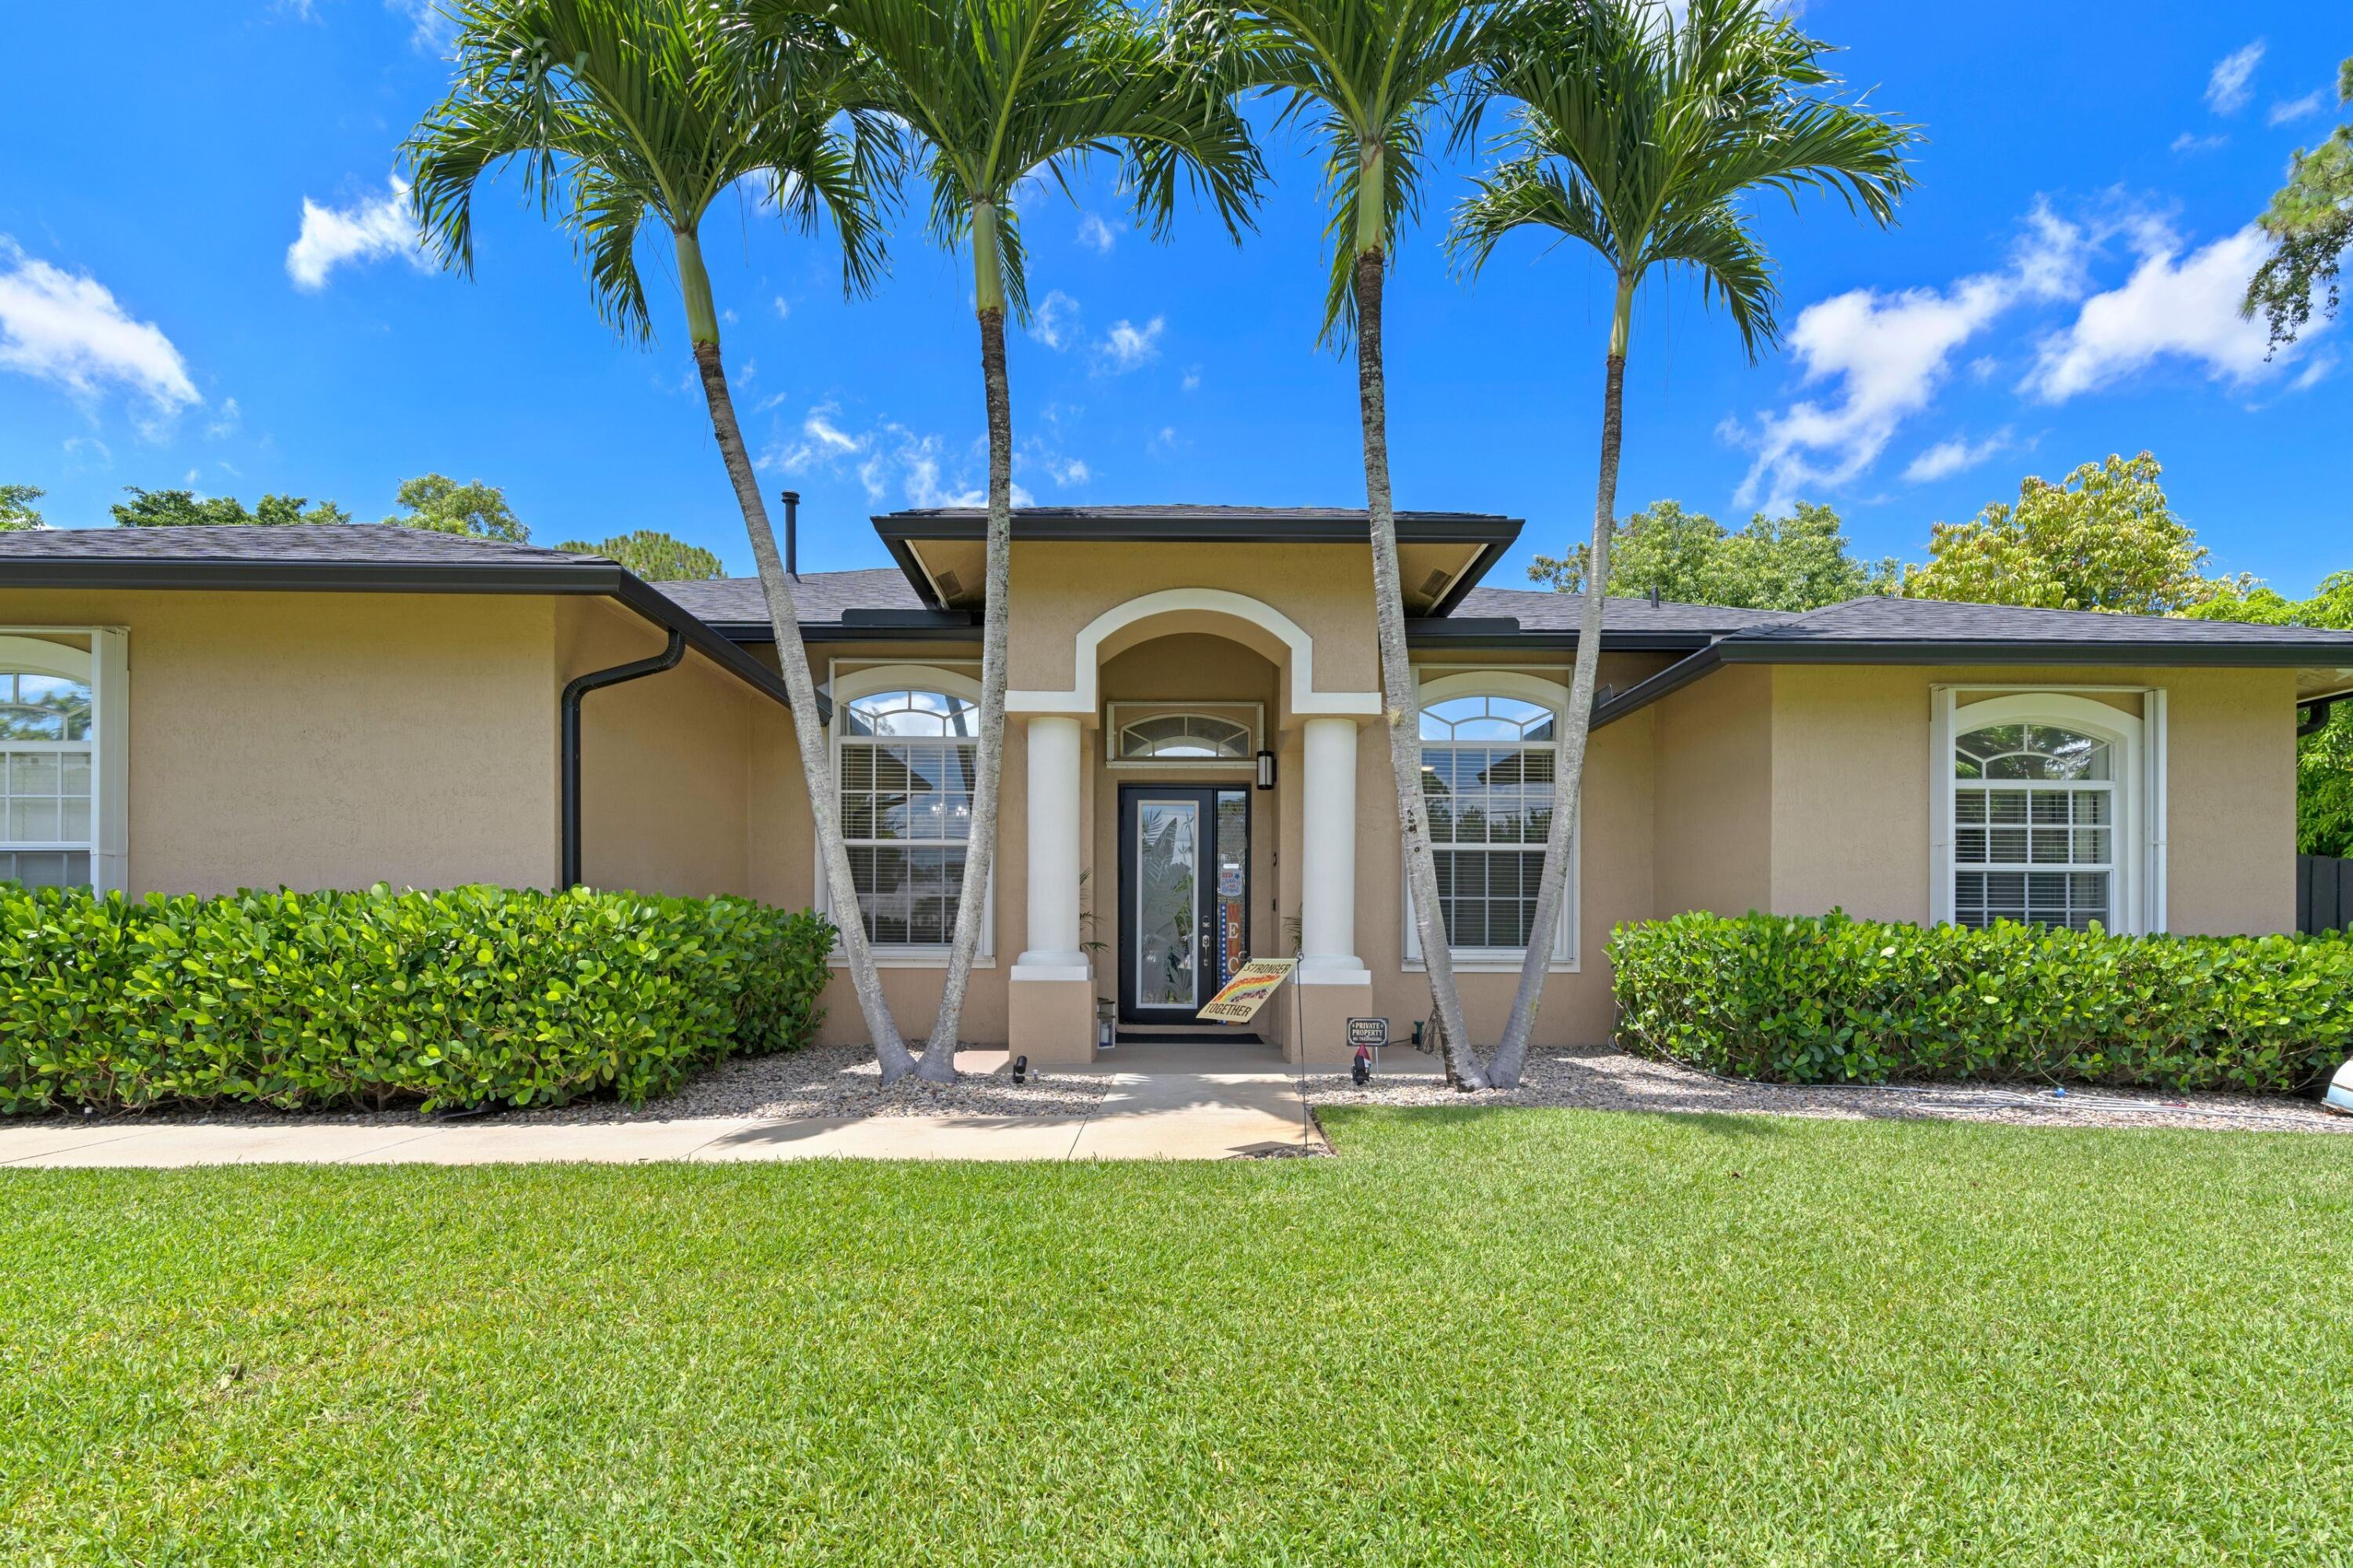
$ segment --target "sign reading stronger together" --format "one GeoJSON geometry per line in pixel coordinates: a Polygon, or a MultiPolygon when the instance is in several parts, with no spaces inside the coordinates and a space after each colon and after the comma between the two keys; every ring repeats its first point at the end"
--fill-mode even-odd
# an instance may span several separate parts
{"type": "Polygon", "coordinates": [[[1239,969],[1231,979],[1196,1015],[1202,1021],[1229,1023],[1247,1023],[1296,966],[1297,959],[1253,960],[1239,969]]]}

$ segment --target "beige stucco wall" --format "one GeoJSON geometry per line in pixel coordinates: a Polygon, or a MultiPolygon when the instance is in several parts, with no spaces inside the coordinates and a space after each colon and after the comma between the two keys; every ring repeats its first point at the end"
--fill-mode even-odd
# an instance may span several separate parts
{"type": "Polygon", "coordinates": [[[2028,684],[2060,693],[2094,684],[2162,688],[2167,699],[2168,925],[2176,933],[2255,933],[2293,929],[2295,804],[2293,672],[2126,667],[2071,668],[2058,680],[2049,667],[1783,666],[1772,671],[1772,906],[1778,913],[1815,914],[1838,904],[1857,916],[1912,922],[1929,918],[1931,686],[1940,683],[2028,684]]]}
{"type": "MultiPolygon", "coordinates": [[[[1370,609],[1372,591],[1370,552],[1335,546],[1105,543],[1018,543],[1013,546],[1010,608],[1018,631],[1009,652],[1010,685],[1021,689],[1068,690],[1075,683],[1074,643],[1078,632],[1103,612],[1145,594],[1173,588],[1211,588],[1247,596],[1281,611],[1314,639],[1314,689],[1320,692],[1366,691],[1378,687],[1377,650],[1370,609]]],[[[1218,630],[1271,654],[1243,627],[1161,625],[1145,633],[1218,630]]]]}
{"type": "Polygon", "coordinates": [[[1655,913],[1662,916],[1694,909],[1734,914],[1769,907],[1774,743],[1771,673],[1761,666],[1734,666],[1720,669],[1641,709],[1604,734],[1650,715],[1656,793],[1654,821],[1655,913]]]}
{"type": "Polygon", "coordinates": [[[428,888],[480,881],[548,886],[556,875],[555,706],[550,655],[554,602],[535,597],[0,589],[0,624],[124,626],[130,665],[129,879],[132,891],[218,893],[242,886],[364,887],[378,880],[428,888]]]}
{"type": "MultiPolygon", "coordinates": [[[[588,885],[700,896],[749,892],[749,792],[754,706],[783,712],[770,700],[691,648],[673,670],[588,693],[582,703],[582,877],[588,885]]],[[[609,599],[557,601],[554,630],[554,705],[564,683],[579,674],[659,653],[666,639],[660,630],[609,599]]]]}

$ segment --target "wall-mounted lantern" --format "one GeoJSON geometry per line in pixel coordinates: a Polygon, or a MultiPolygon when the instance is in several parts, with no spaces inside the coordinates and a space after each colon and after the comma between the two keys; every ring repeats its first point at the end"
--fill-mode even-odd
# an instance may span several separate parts
{"type": "Polygon", "coordinates": [[[1276,756],[1271,750],[1261,749],[1255,755],[1256,773],[1256,789],[1262,790],[1272,790],[1276,786],[1276,756]]]}

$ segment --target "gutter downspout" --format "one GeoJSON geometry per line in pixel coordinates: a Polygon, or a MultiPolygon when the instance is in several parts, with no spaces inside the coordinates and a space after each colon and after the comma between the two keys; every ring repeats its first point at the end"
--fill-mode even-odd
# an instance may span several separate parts
{"type": "Polygon", "coordinates": [[[2310,717],[2299,725],[2294,733],[2298,739],[2316,734],[2328,724],[2334,705],[2346,699],[2353,694],[2338,694],[2303,705],[2310,709],[2310,717]]]}
{"type": "Polygon", "coordinates": [[[582,883],[582,793],[581,703],[589,692],[668,671],[681,663],[686,645],[683,631],[671,627],[664,650],[657,655],[580,674],[566,684],[561,697],[560,774],[561,781],[562,885],[567,889],[582,883]]]}

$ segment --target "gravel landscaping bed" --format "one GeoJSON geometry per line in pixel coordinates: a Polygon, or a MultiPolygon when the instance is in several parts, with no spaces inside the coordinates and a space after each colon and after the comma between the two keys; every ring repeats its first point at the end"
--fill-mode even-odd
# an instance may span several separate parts
{"type": "Polygon", "coordinates": [[[1519,1106],[1643,1111],[1763,1113],[1844,1119],[1962,1119],[2043,1126],[2160,1127],[2353,1133],[2353,1118],[2331,1114],[2314,1101],[2205,1093],[2183,1094],[2083,1087],[2055,1097],[2046,1086],[1956,1084],[1840,1087],[1782,1086],[1726,1081],[1686,1067],[1604,1049],[1533,1052],[1521,1089],[1467,1097],[1444,1086],[1437,1059],[1408,1047],[1383,1052],[1382,1070],[1371,1086],[1358,1089],[1345,1073],[1308,1078],[1308,1097],[1317,1108],[1357,1105],[1417,1106],[1519,1106]]]}
{"type": "MultiPolygon", "coordinates": [[[[987,1074],[965,1071],[954,1086],[937,1086],[911,1076],[885,1090],[869,1047],[821,1046],[766,1056],[732,1059],[699,1075],[675,1095],[631,1107],[611,1100],[583,1101],[556,1109],[499,1111],[447,1118],[461,1125],[547,1126],[726,1118],[785,1119],[843,1116],[892,1117],[944,1114],[979,1116],[1061,1116],[1091,1113],[1106,1090],[1110,1075],[1032,1071],[1022,1086],[1014,1085],[1007,1066],[987,1074]]],[[[417,1124],[422,1119],[413,1107],[381,1112],[285,1113],[252,1106],[229,1106],[203,1110],[154,1111],[107,1118],[115,1124],[313,1125],[417,1124]]]]}

